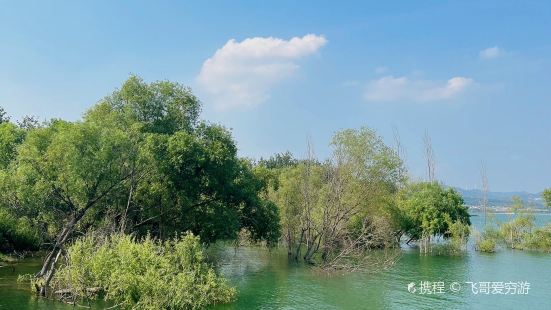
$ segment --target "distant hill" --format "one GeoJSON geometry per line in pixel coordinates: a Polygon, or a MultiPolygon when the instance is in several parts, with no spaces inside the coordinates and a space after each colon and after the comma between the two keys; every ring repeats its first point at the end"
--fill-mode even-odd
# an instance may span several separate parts
{"type": "MultiPolygon", "coordinates": [[[[489,205],[498,207],[505,206],[510,206],[513,196],[519,196],[524,202],[526,207],[544,208],[543,201],[541,197],[541,193],[531,193],[523,191],[513,192],[493,192],[488,192],[488,197],[489,205]]],[[[468,189],[470,190],[454,187],[463,197],[466,205],[479,205],[483,195],[481,190],[475,189],[468,189]]]]}

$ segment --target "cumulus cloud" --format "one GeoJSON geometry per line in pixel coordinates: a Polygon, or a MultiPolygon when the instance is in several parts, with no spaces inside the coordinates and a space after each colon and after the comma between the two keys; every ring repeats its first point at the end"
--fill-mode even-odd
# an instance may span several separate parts
{"type": "Polygon", "coordinates": [[[464,77],[455,77],[451,78],[445,82],[440,82],[424,80],[415,80],[404,76],[400,77],[386,76],[379,79],[373,80],[368,82],[365,89],[364,96],[365,100],[372,102],[394,102],[399,101],[422,102],[443,101],[450,100],[461,94],[473,83],[472,79],[464,77]]]}
{"type": "Polygon", "coordinates": [[[279,82],[291,76],[299,67],[297,60],[315,53],[328,42],[324,37],[313,34],[309,34],[302,37],[294,37],[288,40],[271,37],[260,37],[248,38],[240,42],[231,39],[211,57],[204,62],[197,78],[199,86],[219,108],[228,108],[242,106],[251,106],[261,103],[269,98],[271,89],[279,82]]]}
{"type": "Polygon", "coordinates": [[[479,57],[483,59],[494,59],[499,57],[503,55],[504,53],[504,51],[498,47],[496,46],[492,47],[490,47],[480,51],[479,53],[479,57]]]}

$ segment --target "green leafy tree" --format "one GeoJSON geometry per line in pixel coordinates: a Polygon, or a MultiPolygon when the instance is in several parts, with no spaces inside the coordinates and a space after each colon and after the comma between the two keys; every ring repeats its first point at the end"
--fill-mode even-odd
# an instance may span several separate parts
{"type": "Polygon", "coordinates": [[[551,208],[551,188],[548,188],[543,191],[542,195],[544,202],[547,207],[551,208]]]}
{"type": "Polygon", "coordinates": [[[121,87],[89,110],[81,122],[69,122],[54,120],[41,126],[24,126],[24,130],[9,123],[0,124],[0,172],[5,178],[0,179],[0,207],[19,212],[37,221],[46,237],[52,244],[43,266],[37,274],[37,288],[43,296],[55,272],[55,266],[65,247],[80,232],[95,230],[109,234],[122,231],[144,237],[148,232],[163,240],[179,232],[190,231],[200,236],[204,242],[235,238],[240,230],[248,230],[252,239],[273,244],[279,239],[279,218],[276,206],[266,199],[266,181],[255,173],[251,163],[237,157],[237,148],[229,131],[220,126],[199,121],[200,103],[187,87],[166,81],[147,83],[132,75],[121,87]]]}
{"type": "Polygon", "coordinates": [[[421,241],[420,251],[424,252],[428,252],[431,238],[439,236],[446,238],[451,237],[450,230],[452,224],[458,222],[464,225],[471,225],[470,217],[460,194],[452,188],[445,188],[437,182],[420,182],[416,183],[412,183],[401,191],[398,201],[398,206],[401,212],[401,224],[403,232],[410,237],[409,241],[416,240],[421,241]]]}
{"type": "Polygon", "coordinates": [[[293,157],[293,155],[288,151],[284,153],[278,153],[274,155],[267,159],[260,159],[259,161],[259,165],[265,167],[269,169],[276,169],[296,166],[297,165],[299,161],[293,157]]]}
{"type": "Polygon", "coordinates": [[[237,157],[237,148],[229,132],[223,127],[199,121],[200,103],[189,89],[178,84],[164,81],[148,84],[133,75],[121,88],[103,100],[86,114],[85,121],[100,125],[105,128],[115,128],[135,133],[139,156],[133,164],[133,172],[126,194],[118,197],[117,205],[121,206],[119,220],[124,231],[137,232],[142,235],[149,231],[162,238],[179,231],[191,231],[200,236],[205,243],[220,239],[234,238],[240,229],[248,229],[255,240],[265,240],[273,244],[278,238],[278,219],[275,207],[259,196],[266,184],[253,173],[251,164],[237,157]]]}
{"type": "Polygon", "coordinates": [[[16,156],[16,147],[22,143],[25,135],[24,132],[11,123],[5,122],[0,124],[0,169],[6,169],[7,167],[12,161],[16,156]]]}
{"type": "Polygon", "coordinates": [[[119,130],[109,130],[92,124],[55,121],[48,127],[31,131],[19,149],[18,156],[11,172],[16,187],[17,203],[31,212],[39,212],[51,219],[56,218],[59,225],[53,247],[37,276],[44,281],[38,281],[41,293],[45,295],[45,289],[53,275],[55,264],[64,245],[68,241],[83,218],[95,209],[108,208],[109,196],[119,189],[130,176],[129,164],[136,153],[125,131],[119,130]]]}

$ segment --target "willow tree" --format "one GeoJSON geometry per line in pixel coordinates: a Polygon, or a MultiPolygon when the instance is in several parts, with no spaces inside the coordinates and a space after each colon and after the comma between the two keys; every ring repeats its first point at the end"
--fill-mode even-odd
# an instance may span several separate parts
{"type": "Polygon", "coordinates": [[[10,208],[22,210],[40,220],[52,242],[42,268],[37,274],[35,283],[39,292],[44,295],[55,271],[56,262],[64,253],[66,244],[82,233],[93,230],[108,234],[117,232],[135,233],[138,237],[149,233],[162,240],[179,232],[191,231],[206,242],[234,238],[240,229],[249,230],[253,239],[271,242],[279,238],[278,214],[274,204],[262,198],[261,193],[267,185],[254,172],[250,163],[237,157],[237,148],[230,134],[224,127],[199,121],[200,103],[189,89],[176,83],[164,81],[148,83],[133,75],[118,89],[90,109],[82,121],[74,122],[54,120],[38,128],[29,127],[22,142],[13,138],[18,131],[8,126],[9,138],[18,144],[16,148],[7,143],[3,147],[8,155],[1,157],[7,178],[1,182],[0,203],[10,204],[10,208]]]}
{"type": "Polygon", "coordinates": [[[15,125],[9,122],[0,122],[0,169],[6,169],[11,162],[15,159],[16,155],[16,147],[22,143],[24,139],[24,131],[19,128],[15,125]]]}
{"type": "Polygon", "coordinates": [[[138,133],[136,140],[139,145],[137,160],[133,164],[133,170],[126,194],[118,198],[119,211],[113,214],[123,231],[144,235],[149,232],[161,238],[168,237],[179,231],[190,231],[200,236],[203,242],[235,238],[239,230],[247,229],[253,239],[273,243],[278,239],[279,221],[276,207],[259,196],[266,184],[253,173],[251,163],[237,157],[237,147],[229,131],[222,126],[199,120],[201,105],[190,89],[174,83],[164,81],[147,84],[137,77],[131,77],[121,88],[103,100],[86,114],[85,120],[107,128],[112,127],[138,133]]]}
{"type": "Polygon", "coordinates": [[[401,171],[402,162],[393,149],[385,145],[375,132],[366,128],[358,130],[345,130],[337,133],[332,141],[333,153],[332,158],[326,162],[320,163],[311,158],[296,165],[284,169],[280,176],[278,188],[273,191],[271,197],[280,208],[283,232],[290,256],[296,260],[301,259],[310,263],[320,262],[325,266],[332,268],[357,268],[349,262],[361,263],[361,258],[370,248],[391,246],[395,241],[390,214],[393,197],[403,179],[401,171]]]}
{"type": "Polygon", "coordinates": [[[123,184],[130,176],[129,164],[137,153],[126,132],[119,130],[109,130],[89,123],[71,123],[60,121],[55,121],[46,128],[31,131],[19,149],[17,158],[12,168],[16,199],[24,208],[38,210],[43,216],[47,216],[51,219],[59,219],[50,227],[57,231],[55,241],[41,269],[37,274],[37,289],[43,294],[53,275],[56,262],[61,254],[65,244],[73,234],[81,220],[94,208],[99,206],[108,207],[104,202],[113,192],[120,189],[123,184]]]}

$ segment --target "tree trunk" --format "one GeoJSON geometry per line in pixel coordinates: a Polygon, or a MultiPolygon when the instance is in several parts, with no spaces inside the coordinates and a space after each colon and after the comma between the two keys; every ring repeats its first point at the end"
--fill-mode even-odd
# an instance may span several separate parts
{"type": "Polygon", "coordinates": [[[305,262],[310,263],[313,256],[318,250],[320,245],[321,237],[317,236],[313,239],[312,245],[308,248],[308,249],[304,257],[305,262]],[[316,241],[317,239],[317,243],[316,241]]]}
{"type": "Polygon", "coordinates": [[[46,296],[48,286],[55,272],[55,266],[65,244],[74,231],[76,225],[84,215],[90,206],[87,207],[79,211],[72,216],[70,221],[65,225],[62,231],[59,235],[54,246],[46,258],[41,269],[35,276],[36,280],[41,279],[44,281],[36,281],[40,284],[35,285],[38,293],[42,296],[46,296]]]}
{"type": "Polygon", "coordinates": [[[295,261],[298,261],[298,258],[300,255],[301,246],[303,242],[304,237],[305,229],[302,229],[301,236],[297,245],[296,251],[294,257],[295,261]]]}

